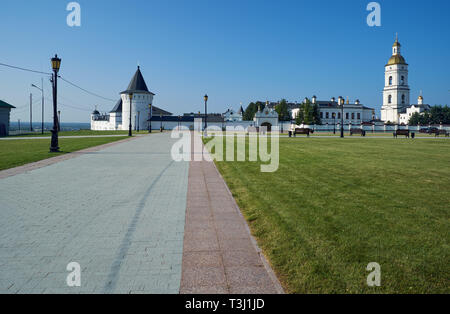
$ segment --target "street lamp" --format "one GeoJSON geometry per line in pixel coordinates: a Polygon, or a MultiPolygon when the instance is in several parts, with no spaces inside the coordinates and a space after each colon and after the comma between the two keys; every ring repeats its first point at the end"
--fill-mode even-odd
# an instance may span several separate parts
{"type": "Polygon", "coordinates": [[[152,115],[152,104],[149,104],[149,133],[153,132],[152,131],[151,123],[152,115]]]}
{"type": "Polygon", "coordinates": [[[208,98],[209,98],[207,94],[204,96],[205,106],[205,125],[204,129],[206,133],[207,125],[207,106],[208,98]]]}
{"type": "Polygon", "coordinates": [[[163,123],[162,118],[162,112],[160,115],[160,131],[162,134],[163,130],[163,124],[162,121],[163,123]]]}
{"type": "Polygon", "coordinates": [[[42,130],[41,133],[44,134],[44,96],[43,83],[43,79],[41,79],[41,88],[38,87],[34,84],[31,85],[31,86],[36,88],[41,91],[42,95],[42,101],[41,105],[42,107],[42,127],[41,125],[42,130]]]}
{"type": "Polygon", "coordinates": [[[178,131],[180,131],[181,127],[181,115],[179,115],[178,118],[179,119],[178,124],[178,131]]]}
{"type": "Polygon", "coordinates": [[[344,100],[340,95],[339,100],[339,104],[341,111],[341,133],[340,137],[343,138],[344,138],[344,100]]]}
{"type": "Polygon", "coordinates": [[[61,63],[61,59],[55,54],[55,57],[51,59],[53,73],[52,76],[53,101],[53,123],[52,136],[51,141],[50,152],[59,152],[58,139],[58,128],[57,103],[57,82],[58,74],[60,67],[61,63]]]}
{"type": "Polygon", "coordinates": [[[132,116],[131,118],[132,112],[132,102],[133,94],[134,93],[130,92],[128,94],[130,102],[130,106],[129,121],[129,131],[128,136],[131,137],[132,135],[132,116]]]}

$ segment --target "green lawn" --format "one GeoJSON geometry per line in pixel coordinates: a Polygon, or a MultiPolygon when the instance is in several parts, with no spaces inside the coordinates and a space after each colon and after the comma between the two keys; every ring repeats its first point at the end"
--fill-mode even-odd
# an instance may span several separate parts
{"type": "Polygon", "coordinates": [[[49,153],[50,140],[46,139],[26,140],[0,140],[0,170],[2,170],[19,166],[29,163],[76,151],[91,147],[121,140],[128,137],[109,137],[89,138],[59,139],[59,145],[61,149],[61,153],[49,153]]]}
{"type": "MultiPolygon", "coordinates": [[[[58,133],[59,136],[84,136],[105,135],[128,135],[128,131],[118,130],[120,131],[102,131],[84,130],[81,130],[77,131],[63,131],[58,133]]],[[[11,136],[12,137],[51,137],[51,132],[44,132],[44,134],[38,133],[29,133],[11,136]]],[[[148,134],[148,133],[147,129],[143,131],[133,131],[133,135],[138,134],[148,134]]]]}
{"type": "Polygon", "coordinates": [[[280,167],[277,173],[261,173],[259,163],[243,162],[217,162],[218,167],[230,188],[259,243],[288,293],[450,293],[450,140],[404,140],[347,138],[343,140],[331,138],[281,138],[280,143],[280,167]],[[380,263],[382,275],[381,287],[369,288],[366,282],[368,274],[366,267],[371,262],[380,263]]]}

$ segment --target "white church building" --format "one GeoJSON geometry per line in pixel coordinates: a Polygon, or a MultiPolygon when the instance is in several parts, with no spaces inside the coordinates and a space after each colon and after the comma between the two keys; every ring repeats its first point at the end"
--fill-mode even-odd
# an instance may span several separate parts
{"type": "Polygon", "coordinates": [[[260,107],[258,107],[258,112],[256,112],[254,119],[255,126],[262,127],[266,127],[269,132],[273,127],[279,127],[279,118],[278,114],[274,109],[269,107],[269,101],[268,103],[267,101],[266,106],[262,111],[260,107]]]}
{"type": "Polygon", "coordinates": [[[148,88],[143,77],[139,65],[137,70],[126,90],[121,93],[121,98],[109,114],[101,114],[96,109],[91,115],[91,130],[128,130],[131,122],[132,130],[141,130],[148,129],[150,114],[150,108],[152,108],[152,115],[155,115],[155,111],[164,116],[171,115],[171,113],[162,110],[153,106],[152,106],[154,94],[148,88]],[[132,99],[130,99],[130,94],[132,94],[132,99]]]}
{"type": "Polygon", "coordinates": [[[408,65],[405,59],[401,54],[401,45],[397,37],[392,48],[392,55],[385,67],[385,86],[383,92],[383,104],[381,110],[381,121],[398,124],[402,123],[407,124],[410,118],[414,112],[422,113],[427,110],[429,110],[429,106],[423,104],[423,99],[422,95],[419,97],[417,105],[410,105],[410,89],[408,83],[408,65]]]}

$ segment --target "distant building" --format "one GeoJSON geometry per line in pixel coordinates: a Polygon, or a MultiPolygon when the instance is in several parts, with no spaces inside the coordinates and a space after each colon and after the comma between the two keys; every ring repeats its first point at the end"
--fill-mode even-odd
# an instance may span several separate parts
{"type": "MultiPolygon", "coordinates": [[[[355,125],[371,121],[375,119],[375,109],[367,107],[360,103],[358,99],[352,104],[348,99],[344,105],[344,123],[347,124],[355,124],[355,125]]],[[[341,109],[338,103],[334,97],[327,101],[318,101],[316,96],[313,96],[311,102],[313,104],[317,104],[319,108],[321,123],[323,124],[327,124],[339,123],[341,120],[341,109]]],[[[299,108],[300,105],[297,105],[297,108],[291,110],[292,119],[296,119],[300,109],[299,108]]],[[[305,98],[304,102],[307,100],[305,98]]]]}
{"type": "Polygon", "coordinates": [[[426,104],[423,104],[423,96],[419,96],[418,99],[418,104],[412,104],[411,106],[404,108],[401,112],[399,117],[400,119],[400,124],[404,124],[405,125],[409,124],[409,121],[414,113],[419,113],[417,114],[423,115],[423,114],[431,109],[430,105],[426,104]]]}
{"type": "Polygon", "coordinates": [[[410,105],[410,89],[408,83],[408,65],[405,59],[401,54],[401,45],[398,40],[397,37],[392,48],[392,55],[385,67],[385,87],[383,91],[383,105],[381,111],[381,120],[397,124],[408,124],[413,113],[417,112],[422,115],[425,111],[430,110],[430,106],[423,104],[423,97],[419,95],[418,104],[410,105]]]}
{"type": "Polygon", "coordinates": [[[224,120],[227,122],[239,122],[243,121],[243,117],[244,111],[242,107],[242,105],[239,110],[237,112],[232,109],[228,109],[223,115],[224,120]]]}
{"type": "Polygon", "coordinates": [[[277,112],[272,108],[270,108],[269,103],[267,103],[265,108],[264,109],[258,108],[258,112],[255,115],[254,120],[255,126],[262,127],[267,127],[267,131],[271,131],[272,127],[278,127],[279,125],[279,117],[277,112]]]}
{"type": "Polygon", "coordinates": [[[10,113],[11,109],[14,109],[15,107],[5,102],[0,100],[0,137],[8,136],[9,135],[10,121],[10,113]]]}
{"type": "Polygon", "coordinates": [[[121,93],[121,98],[110,112],[106,114],[102,114],[96,109],[91,115],[91,130],[129,130],[130,116],[131,113],[131,120],[132,130],[143,130],[148,129],[149,124],[148,122],[150,115],[150,105],[152,108],[152,112],[151,116],[171,116],[171,113],[156,107],[152,105],[155,94],[149,91],[141,72],[139,66],[128,87],[127,90],[121,93]],[[129,93],[133,94],[132,104],[130,113],[130,104],[129,93]]]}

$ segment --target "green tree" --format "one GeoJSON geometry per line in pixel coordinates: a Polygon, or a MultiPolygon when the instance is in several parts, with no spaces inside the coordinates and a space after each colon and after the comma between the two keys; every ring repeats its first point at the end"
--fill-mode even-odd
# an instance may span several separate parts
{"type": "Polygon", "coordinates": [[[299,109],[300,109],[296,118],[296,123],[297,125],[304,124],[314,124],[321,125],[320,112],[318,105],[316,104],[312,104],[310,100],[306,97],[306,101],[301,104],[300,103],[299,109]]]}
{"type": "Polygon", "coordinates": [[[253,121],[254,117],[260,107],[262,111],[263,109],[264,111],[265,106],[263,102],[258,101],[256,102],[251,102],[246,109],[243,116],[243,120],[246,121],[253,121]]]}
{"type": "Polygon", "coordinates": [[[275,109],[278,114],[280,122],[281,121],[289,121],[291,120],[291,116],[289,113],[287,101],[284,99],[283,98],[275,108],[275,109]]]}
{"type": "Polygon", "coordinates": [[[450,107],[446,106],[434,106],[428,111],[422,114],[414,113],[411,117],[409,121],[409,125],[414,126],[418,125],[419,123],[422,125],[435,124],[439,124],[441,123],[446,124],[450,124],[450,107]]]}

